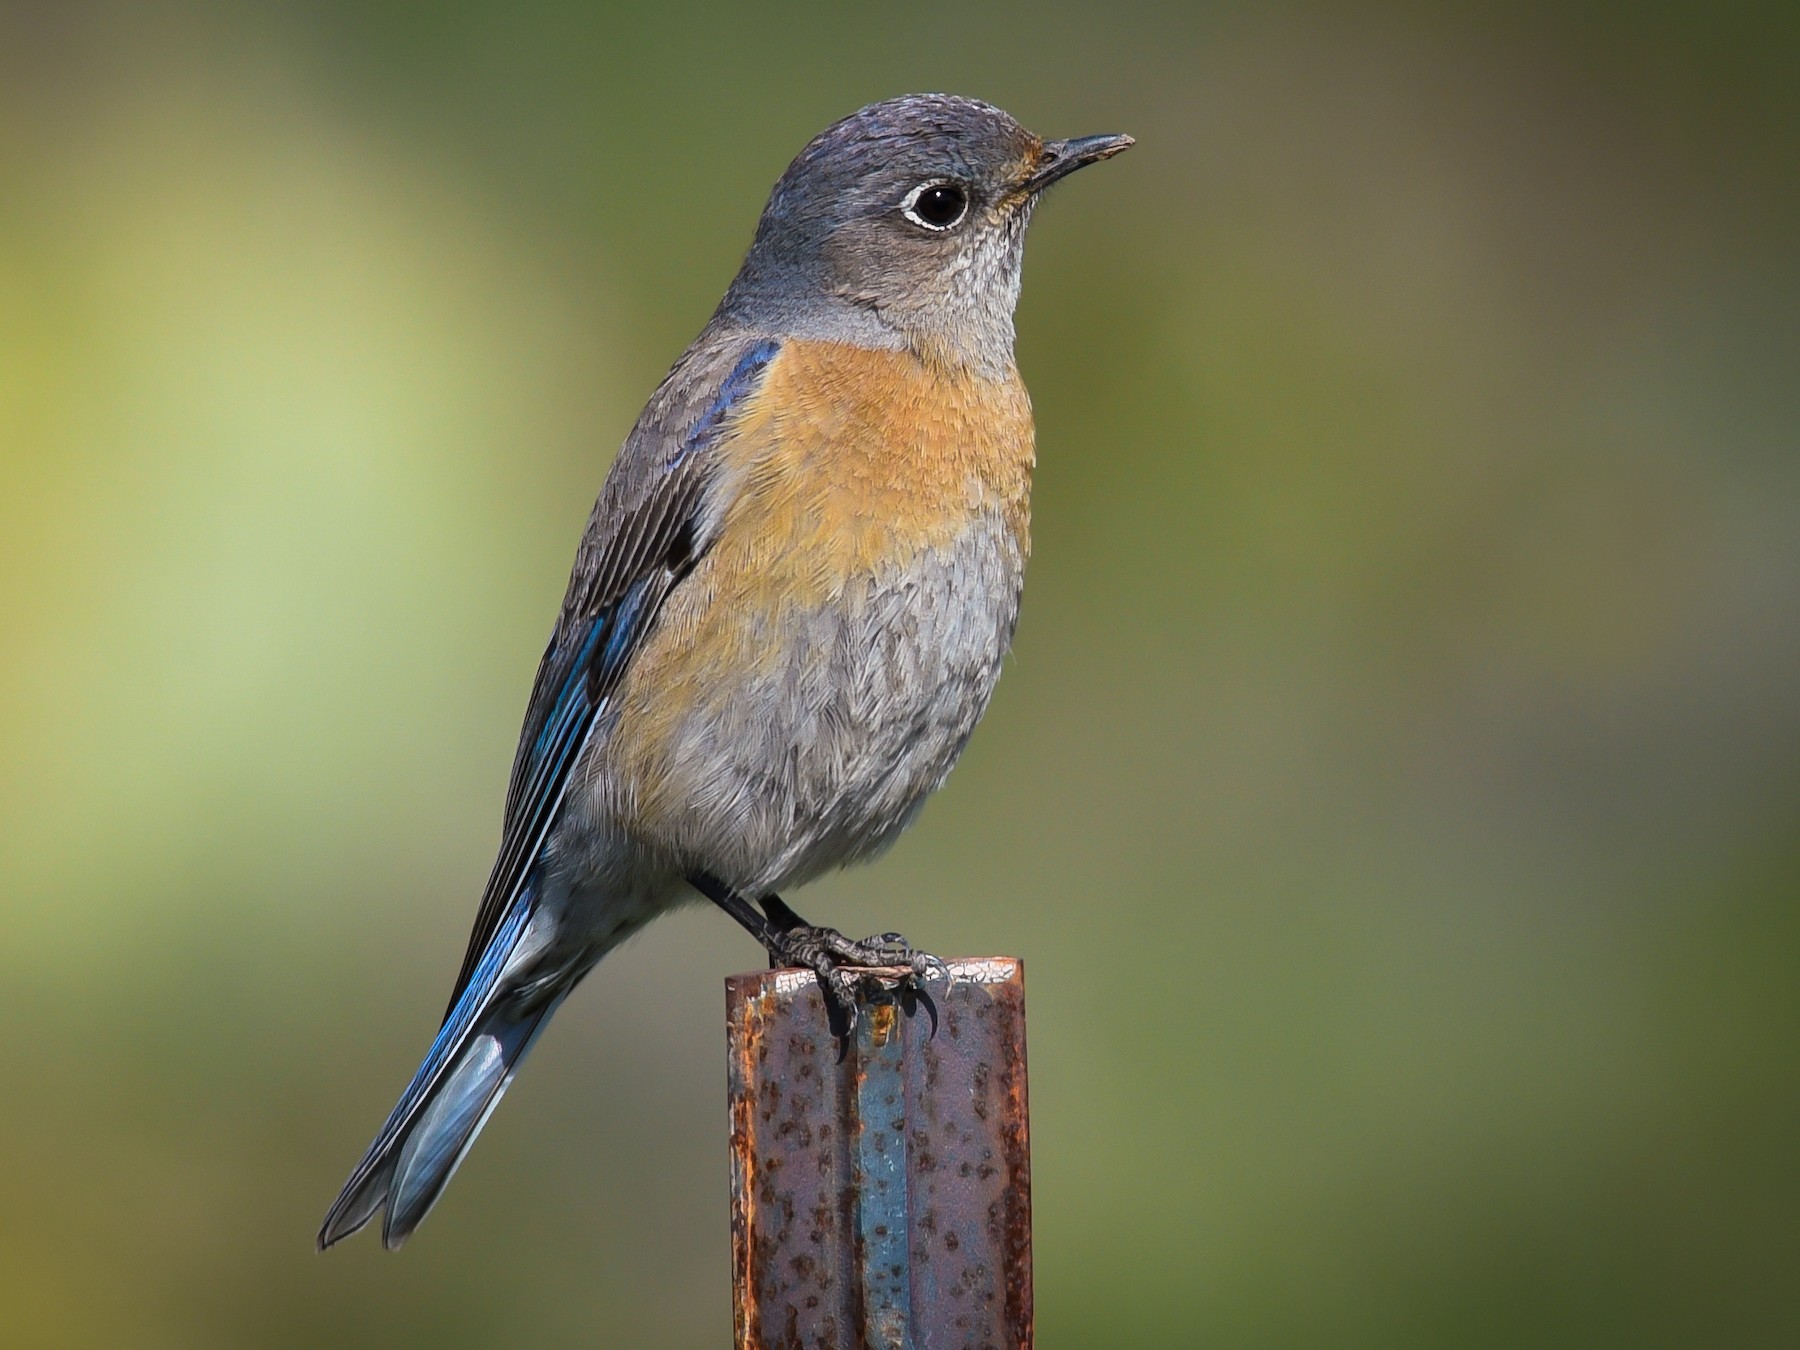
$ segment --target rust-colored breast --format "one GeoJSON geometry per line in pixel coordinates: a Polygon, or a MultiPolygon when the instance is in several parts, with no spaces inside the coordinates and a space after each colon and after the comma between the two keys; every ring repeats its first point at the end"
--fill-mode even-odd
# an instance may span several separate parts
{"type": "Polygon", "coordinates": [[[723,569],[739,565],[771,582],[803,580],[782,562],[798,551],[810,565],[848,576],[949,541],[979,512],[999,510],[1023,544],[1026,535],[1034,442],[1029,399],[1017,375],[993,381],[923,361],[909,352],[870,350],[828,343],[789,342],[771,365],[764,388],[746,410],[724,455],[733,470],[744,475],[743,487],[718,541],[723,569]]]}

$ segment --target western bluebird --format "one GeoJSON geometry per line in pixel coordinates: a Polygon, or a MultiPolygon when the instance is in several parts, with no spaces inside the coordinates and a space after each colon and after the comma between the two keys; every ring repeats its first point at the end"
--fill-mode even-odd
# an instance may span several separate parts
{"type": "Polygon", "coordinates": [[[1024,232],[1043,188],[1133,144],[1122,134],[1044,142],[995,106],[964,98],[917,94],[872,105],[830,127],[805,147],[775,185],[741,269],[708,324],[653,394],[607,476],[578,549],[569,588],[534,684],[506,798],[503,835],[449,1008],[423,1063],[326,1218],[318,1238],[322,1250],[384,1213],[383,1242],[397,1249],[432,1207],[551,1014],[601,956],[662,912],[700,893],[716,902],[762,941],[773,960],[814,969],[831,1003],[853,1016],[858,969],[928,963],[893,933],[859,943],[801,921],[776,892],[876,855],[894,841],[949,773],[989,700],[1014,629],[1026,556],[1035,428],[1012,350],[1024,232]]]}

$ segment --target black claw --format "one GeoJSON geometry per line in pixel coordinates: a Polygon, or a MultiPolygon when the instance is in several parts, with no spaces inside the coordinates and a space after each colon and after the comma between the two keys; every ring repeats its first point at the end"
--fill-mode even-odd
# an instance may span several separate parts
{"type": "Polygon", "coordinates": [[[815,973],[827,1014],[828,1027],[838,1046],[837,1062],[842,1063],[846,1057],[859,1019],[859,1012],[854,988],[846,989],[839,986],[839,972],[834,970],[826,974],[815,973]]]}
{"type": "Polygon", "coordinates": [[[935,1039],[938,1029],[938,1016],[934,1001],[921,983],[910,980],[901,984],[898,992],[903,1012],[910,1018],[921,1005],[930,1020],[930,1030],[928,1039],[935,1039]]]}

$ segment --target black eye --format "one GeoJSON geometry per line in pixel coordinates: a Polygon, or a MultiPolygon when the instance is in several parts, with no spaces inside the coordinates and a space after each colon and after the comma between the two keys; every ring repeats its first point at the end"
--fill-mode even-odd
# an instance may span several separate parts
{"type": "Polygon", "coordinates": [[[903,206],[903,213],[914,223],[932,230],[945,230],[959,222],[968,208],[968,199],[964,189],[953,183],[931,183],[917,188],[909,196],[903,206]]]}

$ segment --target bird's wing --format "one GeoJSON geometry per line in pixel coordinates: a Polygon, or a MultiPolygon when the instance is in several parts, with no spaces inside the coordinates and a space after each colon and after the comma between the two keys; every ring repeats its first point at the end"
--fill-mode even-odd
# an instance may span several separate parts
{"type": "Polygon", "coordinates": [[[706,533],[720,513],[707,508],[719,476],[715,447],[747,400],[756,392],[780,345],[772,339],[701,337],[654,394],[607,477],[581,543],[564,606],[537,673],[508,789],[502,840],[450,1003],[453,1008],[518,896],[558,813],[574,766],[621,675],[649,632],[665,599],[712,543],[706,533]]]}

